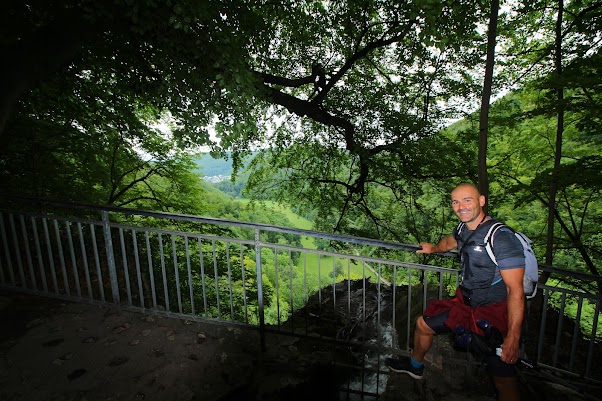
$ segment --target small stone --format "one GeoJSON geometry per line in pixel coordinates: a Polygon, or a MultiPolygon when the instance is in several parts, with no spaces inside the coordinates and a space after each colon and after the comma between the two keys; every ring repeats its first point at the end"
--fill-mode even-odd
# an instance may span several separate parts
{"type": "Polygon", "coordinates": [[[84,343],[93,343],[97,341],[97,338],[92,336],[86,338],[81,342],[84,343]]]}
{"type": "Polygon", "coordinates": [[[33,320],[26,324],[26,328],[28,329],[39,325],[43,323],[44,323],[44,319],[40,318],[37,318],[33,320]]]}
{"type": "Polygon", "coordinates": [[[198,333],[196,342],[199,344],[200,344],[204,343],[207,339],[206,335],[203,333],[198,333]]]}
{"type": "Polygon", "coordinates": [[[113,367],[121,365],[125,363],[130,359],[124,356],[117,356],[110,361],[108,365],[113,367]]]}
{"type": "Polygon", "coordinates": [[[127,323],[127,322],[113,329],[112,333],[115,334],[119,334],[127,330],[131,327],[130,323],[127,323]]]}
{"type": "Polygon", "coordinates": [[[146,329],[142,331],[142,335],[144,336],[148,336],[151,332],[151,330],[150,329],[146,329]]]}
{"type": "Polygon", "coordinates": [[[51,340],[44,343],[42,345],[46,347],[53,347],[58,345],[64,342],[65,340],[62,338],[58,338],[60,339],[51,340]]]}
{"type": "Polygon", "coordinates": [[[134,340],[130,341],[129,345],[132,346],[138,345],[140,342],[140,340],[136,339],[132,339],[134,340]]]}
{"type": "Polygon", "coordinates": [[[80,377],[87,372],[85,369],[76,369],[67,376],[67,377],[69,381],[74,380],[80,377]]]}

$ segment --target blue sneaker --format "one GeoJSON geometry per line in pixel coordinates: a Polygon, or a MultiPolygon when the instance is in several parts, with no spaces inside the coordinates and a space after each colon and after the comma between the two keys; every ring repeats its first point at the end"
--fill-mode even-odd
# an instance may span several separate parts
{"type": "Polygon", "coordinates": [[[405,373],[417,380],[421,380],[423,377],[424,366],[417,368],[412,365],[409,357],[401,357],[399,358],[386,358],[385,363],[390,370],[401,373],[405,373]]]}

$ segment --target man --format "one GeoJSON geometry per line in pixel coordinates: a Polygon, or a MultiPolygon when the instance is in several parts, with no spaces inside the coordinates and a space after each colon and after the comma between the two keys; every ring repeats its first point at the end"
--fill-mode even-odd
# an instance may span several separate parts
{"type": "Polygon", "coordinates": [[[451,331],[459,324],[475,333],[483,333],[476,323],[479,319],[486,319],[504,334],[501,356],[491,355],[487,360],[487,369],[492,374],[500,401],[520,400],[520,393],[514,365],[518,360],[520,339],[525,307],[523,280],[525,261],[522,246],[511,230],[507,228],[499,229],[496,235],[493,249],[499,265],[497,267],[486,252],[483,242],[488,229],[495,221],[484,214],[483,209],[486,199],[473,184],[461,183],[451,193],[452,208],[463,224],[460,233],[457,226],[452,234],[445,236],[435,245],[428,243],[421,243],[418,252],[426,254],[447,252],[457,247],[462,261],[462,283],[453,300],[439,300],[430,302],[425,310],[424,315],[417,319],[414,334],[414,347],[410,356],[397,359],[387,358],[386,363],[391,370],[405,373],[416,379],[422,379],[424,367],[423,362],[425,355],[431,347],[434,335],[451,331]]]}

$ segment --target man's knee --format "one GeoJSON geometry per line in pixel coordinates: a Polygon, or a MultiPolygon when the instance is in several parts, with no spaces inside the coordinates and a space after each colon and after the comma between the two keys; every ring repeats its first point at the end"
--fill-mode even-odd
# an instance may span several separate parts
{"type": "Polygon", "coordinates": [[[493,376],[495,386],[499,396],[499,401],[520,401],[520,389],[518,379],[516,376],[510,377],[497,376],[493,376]]]}
{"type": "Polygon", "coordinates": [[[429,335],[434,335],[435,331],[427,324],[423,317],[424,316],[421,316],[417,318],[416,323],[416,331],[420,333],[420,334],[429,335]]]}

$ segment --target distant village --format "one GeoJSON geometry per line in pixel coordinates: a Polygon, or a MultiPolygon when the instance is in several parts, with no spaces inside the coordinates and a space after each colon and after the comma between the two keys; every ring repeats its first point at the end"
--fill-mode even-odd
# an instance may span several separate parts
{"type": "Polygon", "coordinates": [[[230,180],[231,176],[229,175],[216,175],[214,176],[204,176],[203,179],[207,182],[214,184],[223,181],[230,180]]]}

